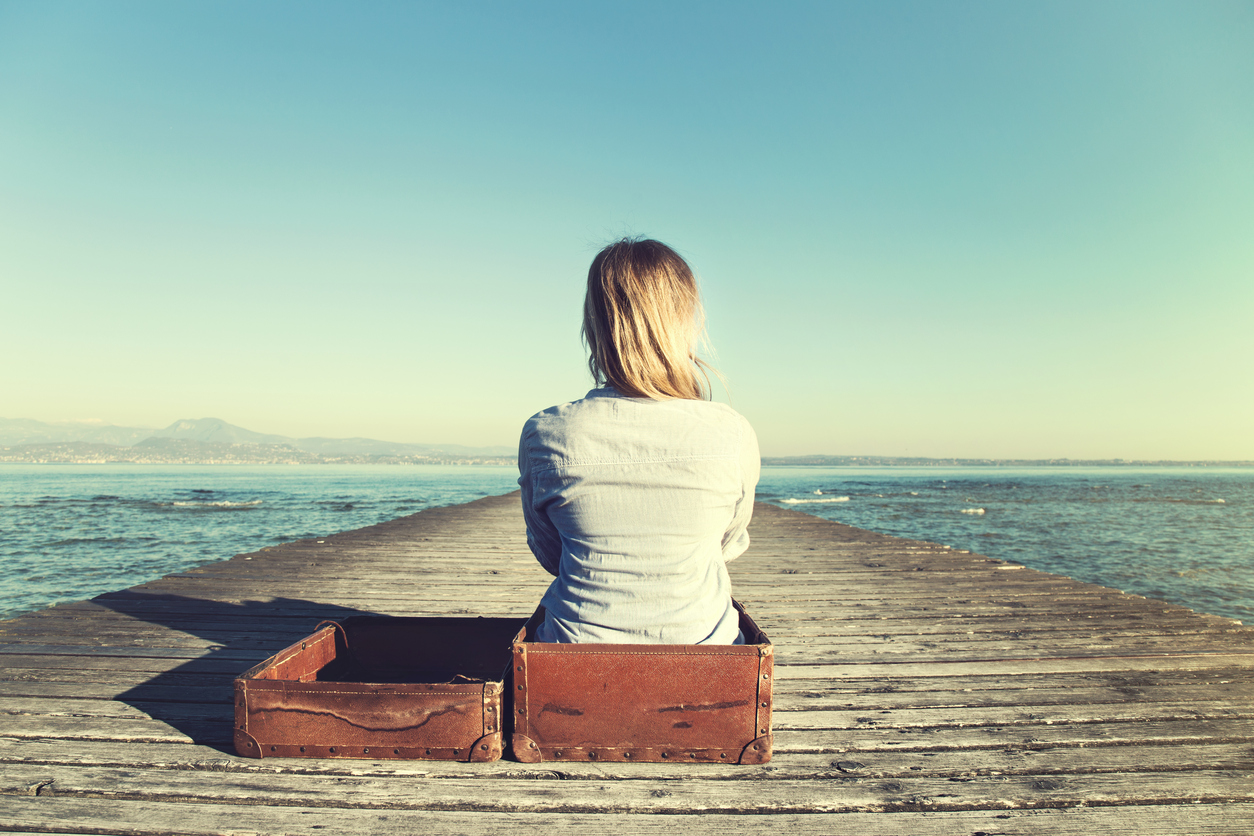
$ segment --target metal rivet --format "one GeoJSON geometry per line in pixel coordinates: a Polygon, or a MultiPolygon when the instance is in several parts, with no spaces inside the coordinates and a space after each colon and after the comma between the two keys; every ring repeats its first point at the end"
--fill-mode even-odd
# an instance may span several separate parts
{"type": "Polygon", "coordinates": [[[458,749],[454,749],[453,752],[454,755],[458,755],[460,754],[460,750],[458,749]]]}
{"type": "Polygon", "coordinates": [[[665,752],[661,753],[661,755],[662,758],[668,758],[669,756],[669,754],[665,752]]]}
{"type": "Polygon", "coordinates": [[[303,745],[299,749],[299,750],[301,753],[305,753],[306,749],[303,745]]]}
{"type": "Polygon", "coordinates": [[[306,649],[306,642],[302,642],[302,646],[301,644],[302,650],[306,649]]]}
{"type": "Polygon", "coordinates": [[[400,754],[400,750],[398,749],[394,749],[393,752],[393,754],[398,755],[400,754]]]}
{"type": "Polygon", "coordinates": [[[487,744],[481,744],[481,745],[480,749],[485,751],[489,748],[487,744]]]}
{"type": "Polygon", "coordinates": [[[563,752],[559,750],[554,752],[554,756],[557,757],[561,757],[563,752]]]}
{"type": "Polygon", "coordinates": [[[588,757],[591,759],[595,759],[597,757],[597,753],[594,751],[592,751],[588,753],[588,757]]]}
{"type": "Polygon", "coordinates": [[[627,752],[623,754],[625,758],[629,758],[633,757],[631,752],[627,752]]]}
{"type": "Polygon", "coordinates": [[[370,750],[368,749],[370,748],[363,748],[363,754],[368,754],[370,750]]]}
{"type": "Polygon", "coordinates": [[[334,747],[330,747],[329,750],[330,753],[334,753],[336,752],[336,748],[334,747]]]}
{"type": "Polygon", "coordinates": [[[724,759],[727,757],[726,753],[720,753],[719,757],[724,759]]]}
{"type": "MultiPolygon", "coordinates": [[[[269,750],[273,752],[278,750],[276,746],[271,746],[269,750]]],[[[251,742],[250,745],[251,747],[251,742]]]]}
{"type": "Polygon", "coordinates": [[[760,703],[762,707],[766,707],[768,706],[768,702],[764,701],[760,703]]]}
{"type": "Polygon", "coordinates": [[[769,674],[763,674],[762,677],[764,679],[769,679],[769,674]]]}
{"type": "Polygon", "coordinates": [[[431,749],[429,748],[425,750],[425,754],[430,755],[431,753],[431,749]]]}
{"type": "Polygon", "coordinates": [[[530,743],[530,748],[534,749],[537,748],[537,744],[535,742],[531,742],[533,743],[530,743]]]}
{"type": "Polygon", "coordinates": [[[524,685],[522,684],[518,684],[517,688],[520,690],[522,690],[524,689],[524,685]]]}
{"type": "Polygon", "coordinates": [[[525,714],[525,709],[520,707],[517,710],[519,714],[525,714]]]}
{"type": "Polygon", "coordinates": [[[518,667],[517,665],[517,671],[519,671],[519,672],[523,671],[523,666],[519,665],[518,667]]]}

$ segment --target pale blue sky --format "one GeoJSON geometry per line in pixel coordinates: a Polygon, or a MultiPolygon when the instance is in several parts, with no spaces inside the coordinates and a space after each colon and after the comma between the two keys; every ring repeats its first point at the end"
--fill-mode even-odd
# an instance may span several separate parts
{"type": "Polygon", "coordinates": [[[260,432],[510,445],[528,414],[587,391],[578,323],[586,264],[605,241],[625,233],[657,236],[686,255],[702,279],[714,345],[735,406],[756,425],[764,454],[1254,459],[1254,5],[1248,2],[463,4],[0,2],[0,416],[162,426],[178,418],[216,416],[260,432]]]}

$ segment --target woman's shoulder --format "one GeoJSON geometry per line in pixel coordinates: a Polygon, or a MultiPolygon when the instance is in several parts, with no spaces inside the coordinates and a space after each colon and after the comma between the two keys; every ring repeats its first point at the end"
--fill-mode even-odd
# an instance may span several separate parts
{"type": "Polygon", "coordinates": [[[599,432],[613,432],[613,426],[642,430],[651,427],[662,429],[669,427],[677,428],[695,423],[709,425],[740,434],[752,434],[753,430],[748,421],[729,405],[717,402],[689,399],[670,399],[660,400],[623,396],[610,386],[591,390],[581,399],[555,405],[532,415],[523,426],[523,439],[535,438],[595,428],[599,432]]]}
{"type": "Polygon", "coordinates": [[[746,461],[757,457],[757,443],[753,429],[740,414],[725,404],[693,400],[655,400],[624,397],[593,390],[588,397],[551,407],[535,414],[525,424],[520,441],[520,457],[529,467],[542,469],[567,464],[599,464],[633,462],[663,458],[740,458],[746,461]]]}
{"type": "Polygon", "coordinates": [[[612,390],[594,389],[583,398],[576,400],[557,404],[537,412],[528,419],[524,426],[524,432],[542,426],[570,420],[587,414],[605,410],[611,408],[610,403],[604,393],[612,390]]]}

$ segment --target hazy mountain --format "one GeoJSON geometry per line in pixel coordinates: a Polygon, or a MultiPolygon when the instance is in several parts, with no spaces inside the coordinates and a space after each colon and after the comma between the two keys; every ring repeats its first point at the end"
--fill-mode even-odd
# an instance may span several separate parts
{"type": "Polygon", "coordinates": [[[123,427],[94,422],[45,423],[29,419],[0,419],[0,445],[21,445],[78,442],[124,446],[131,446],[154,434],[154,430],[146,428],[123,427]]]}
{"type": "MultiPolygon", "coordinates": [[[[236,426],[217,418],[181,419],[162,429],[123,427],[94,423],[48,423],[27,419],[0,419],[0,446],[16,446],[62,444],[78,442],[134,447],[150,439],[165,439],[213,445],[276,445],[322,456],[411,456],[468,458],[514,456],[517,449],[505,446],[473,447],[452,445],[402,443],[363,438],[340,439],[316,437],[299,439],[280,435],[259,433],[236,426]]],[[[150,444],[144,445],[150,449],[170,449],[168,445],[150,444]]]]}
{"type": "Polygon", "coordinates": [[[203,418],[201,419],[180,419],[164,429],[151,432],[149,437],[160,438],[172,438],[205,443],[230,444],[278,444],[289,445],[294,444],[294,439],[284,436],[259,433],[235,426],[217,418],[203,418]]]}

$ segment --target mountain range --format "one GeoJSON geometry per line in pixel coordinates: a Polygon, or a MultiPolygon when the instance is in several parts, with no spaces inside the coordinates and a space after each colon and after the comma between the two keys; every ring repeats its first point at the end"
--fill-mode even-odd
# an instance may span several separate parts
{"type": "Polygon", "coordinates": [[[92,422],[47,423],[28,419],[0,419],[0,461],[99,460],[100,455],[111,461],[137,460],[290,461],[294,462],[402,460],[432,462],[455,462],[505,459],[512,462],[517,450],[506,446],[481,447],[391,442],[365,438],[292,437],[254,432],[217,418],[181,419],[162,429],[117,426],[92,422]]]}
{"type": "MultiPolygon", "coordinates": [[[[0,419],[0,463],[94,463],[121,462],[167,464],[303,464],[326,463],[355,464],[477,464],[515,465],[516,449],[504,446],[478,447],[390,442],[365,438],[298,438],[254,432],[216,418],[182,419],[162,429],[124,427],[95,422],[45,423],[31,419],[0,419]]],[[[814,455],[762,458],[763,465],[840,467],[947,466],[1177,466],[1254,466],[1252,461],[1205,461],[1049,459],[991,459],[814,455]]]]}

